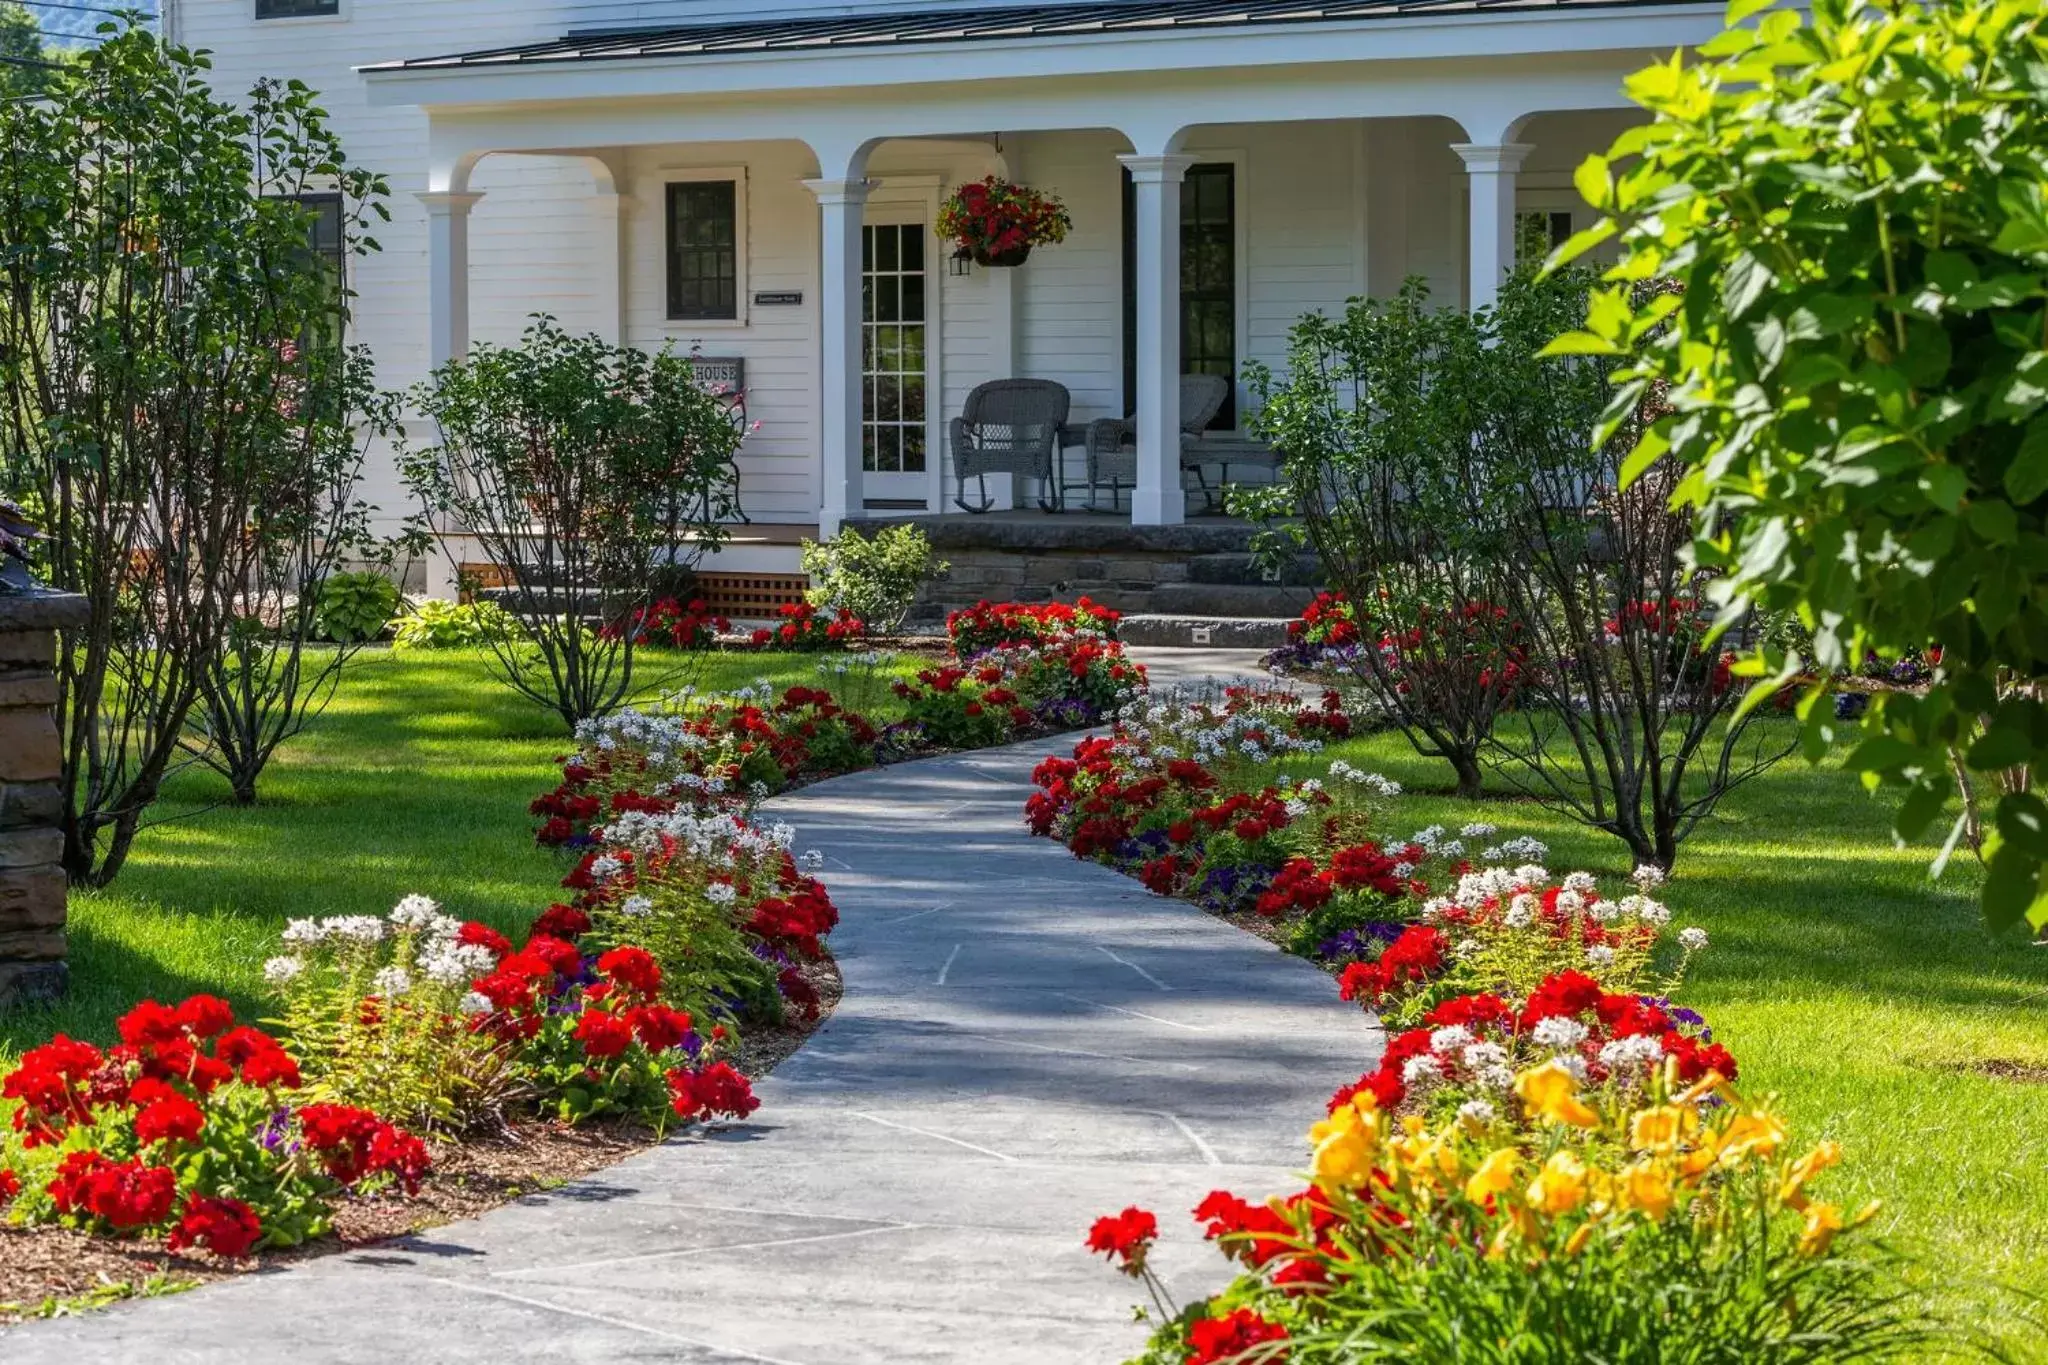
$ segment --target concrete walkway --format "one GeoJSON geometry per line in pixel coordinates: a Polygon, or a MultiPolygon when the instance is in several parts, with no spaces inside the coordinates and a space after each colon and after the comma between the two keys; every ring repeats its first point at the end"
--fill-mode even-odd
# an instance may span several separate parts
{"type": "Polygon", "coordinates": [[[1320,971],[1023,831],[1019,816],[1034,761],[1071,743],[1058,740],[902,765],[831,780],[771,804],[828,858],[825,877],[845,917],[835,938],[848,992],[827,1026],[759,1088],[764,1107],[747,1125],[686,1136],[573,1185],[407,1240],[76,1319],[27,1325],[0,1338],[7,1365],[47,1362],[517,1362],[1013,1362],[1036,1365],[1123,1360],[1143,1342],[1129,1308],[1143,1293],[1081,1248],[1091,1218],[1136,1202],[1158,1211],[1166,1237],[1157,1262],[1184,1298],[1217,1286],[1225,1263],[1201,1245],[1186,1211],[1216,1186],[1255,1196],[1292,1188],[1306,1129],[1332,1088],[1366,1068],[1379,1039],[1320,971]]]}

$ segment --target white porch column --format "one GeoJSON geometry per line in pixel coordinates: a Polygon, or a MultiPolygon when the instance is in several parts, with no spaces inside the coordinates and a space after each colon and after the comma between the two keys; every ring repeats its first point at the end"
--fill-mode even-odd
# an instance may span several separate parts
{"type": "Polygon", "coordinates": [[[612,184],[599,184],[594,190],[591,205],[591,262],[595,331],[613,346],[623,346],[626,337],[624,263],[628,257],[623,237],[631,214],[626,210],[632,199],[612,184]]]}
{"type": "Polygon", "coordinates": [[[452,359],[466,355],[470,343],[468,223],[470,211],[483,196],[476,192],[421,192],[418,197],[428,213],[429,239],[429,300],[430,306],[429,365],[436,368],[452,359]]]}
{"type": "Polygon", "coordinates": [[[862,508],[861,402],[861,300],[862,228],[869,183],[864,179],[816,179],[803,182],[817,199],[820,211],[821,264],[819,297],[821,429],[820,436],[821,474],[820,539],[833,536],[845,520],[858,516],[862,508]]]}
{"type": "Polygon", "coordinates": [[[1492,305],[1498,298],[1499,286],[1514,265],[1516,176],[1533,146],[1521,143],[1505,142],[1486,144],[1464,143],[1452,144],[1467,169],[1469,193],[1469,279],[1467,307],[1472,310],[1492,305]]]}
{"type": "Polygon", "coordinates": [[[1182,181],[1195,156],[1167,154],[1118,156],[1119,161],[1130,173],[1133,186],[1135,253],[1136,452],[1137,468],[1132,504],[1132,525],[1176,525],[1186,518],[1180,459],[1180,233],[1182,181]]]}

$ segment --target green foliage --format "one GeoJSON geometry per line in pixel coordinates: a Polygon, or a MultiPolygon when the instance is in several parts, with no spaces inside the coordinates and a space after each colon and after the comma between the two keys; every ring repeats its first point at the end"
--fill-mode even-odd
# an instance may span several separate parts
{"type": "Polygon", "coordinates": [[[1430,305],[1426,285],[1411,279],[1391,301],[1354,300],[1341,317],[1306,314],[1291,331],[1284,379],[1262,366],[1247,367],[1258,402],[1257,432],[1287,453],[1281,490],[1233,495],[1233,511],[1269,521],[1259,543],[1263,558],[1283,557],[1301,542],[1313,547],[1331,586],[1355,603],[1376,603],[1378,630],[1417,641],[1404,659],[1373,648],[1360,650],[1352,671],[1420,753],[1444,757],[1457,771],[1461,793],[1475,795],[1481,782],[1479,755],[1507,696],[1472,665],[1464,643],[1430,623],[1462,620],[1467,608],[1489,602],[1492,570],[1506,543],[1498,510],[1483,496],[1488,482],[1479,469],[1486,345],[1483,318],[1430,305]]]}
{"type": "Polygon", "coordinates": [[[920,527],[906,523],[878,529],[870,539],[850,524],[824,544],[805,540],[801,544],[802,566],[811,581],[805,599],[812,605],[857,618],[873,633],[888,634],[901,624],[922,585],[947,573],[951,566],[934,558],[931,545],[920,527]]]}
{"type": "Polygon", "coordinates": [[[726,401],[699,384],[690,360],[667,349],[655,355],[612,345],[595,335],[571,336],[546,316],[536,316],[516,348],[481,344],[441,367],[411,395],[439,436],[434,446],[401,445],[400,472],[420,508],[413,535],[422,541],[451,519],[468,530],[506,577],[502,602],[519,627],[511,638],[485,637],[501,677],[516,692],[556,713],[568,726],[619,707],[631,694],[636,632],[591,633],[563,596],[591,598],[601,620],[620,621],[647,607],[657,575],[718,547],[738,506],[734,457],[743,434],[726,401]]]}
{"type": "Polygon", "coordinates": [[[460,925],[423,896],[409,896],[386,917],[356,916],[295,920],[283,931],[281,952],[263,968],[279,1008],[275,1022],[287,1046],[303,1067],[308,1098],[365,1108],[400,1124],[460,1131],[500,1120],[518,1085],[510,1068],[513,1050],[491,1033],[470,1028],[471,1018],[488,1003],[469,998],[471,980],[492,971],[493,954],[455,941],[460,925]]]}
{"type": "Polygon", "coordinates": [[[592,906],[589,942],[599,950],[631,943],[651,953],[662,969],[661,1000],[700,1021],[739,1022],[743,1017],[765,1022],[780,1022],[775,968],[755,955],[733,915],[730,896],[715,900],[705,867],[684,868],[671,860],[666,875],[643,875],[633,898],[592,906]]]}
{"type": "MultiPolygon", "coordinates": [[[[1947,844],[1970,843],[1989,864],[1983,906],[1992,925],[2048,924],[2048,805],[2027,789],[2048,748],[2048,715],[2037,695],[2048,657],[2048,46],[2040,5],[2004,0],[1861,4],[1819,0],[1811,17],[1744,3],[1697,61],[1662,62],[1631,77],[1627,91],[1656,117],[1579,170],[1580,191],[1610,216],[1562,250],[1567,258],[1619,232],[1623,257],[1556,352],[1623,357],[1617,411],[1660,393],[1669,410],[1640,437],[1623,470],[1631,480],[1661,462],[1681,472],[1676,498],[1706,512],[1697,561],[1723,574],[1715,595],[1727,605],[1796,610],[1812,634],[1812,659],[1769,647],[1748,663],[1762,693],[1810,661],[1825,671],[1855,667],[1869,652],[1941,647],[1941,667],[1926,695],[1875,696],[1853,761],[1867,779],[1906,787],[1894,827],[1904,839],[1921,835],[1960,791],[1965,804],[1947,844]],[[1676,280],[1683,292],[1639,296],[1636,281],[1676,280]],[[1978,817],[1987,791],[1998,798],[1990,829],[1978,817]]],[[[1817,685],[1801,703],[1810,753],[1826,747],[1833,719],[1817,685]]]]}
{"type": "MultiPolygon", "coordinates": [[[[331,335],[347,304],[330,271],[308,258],[305,192],[339,192],[349,248],[374,250],[366,223],[383,215],[384,182],[348,163],[311,91],[298,82],[261,81],[240,99],[218,99],[205,83],[206,59],[140,28],[109,24],[95,44],[52,74],[44,98],[0,100],[0,495],[17,499],[48,534],[30,546],[37,574],[88,599],[90,622],[66,631],[60,656],[67,870],[76,885],[112,878],[186,733],[195,699],[213,685],[269,715],[278,684],[275,655],[238,623],[266,616],[250,575],[289,576],[307,544],[346,541],[361,519],[351,490],[371,387],[363,354],[301,339],[331,335]]],[[[297,654],[289,654],[282,681],[298,693],[297,654]]],[[[208,714],[208,739],[228,744],[217,714],[208,714]]]]}
{"type": "Polygon", "coordinates": [[[18,3],[9,0],[0,4],[0,99],[29,97],[44,94],[54,85],[54,78],[65,61],[65,52],[44,45],[36,16],[18,3]]]}
{"type": "Polygon", "coordinates": [[[508,642],[517,630],[516,622],[496,603],[487,601],[460,603],[436,599],[425,599],[413,604],[397,624],[393,644],[395,649],[456,650],[480,649],[495,642],[508,642]]]}
{"type": "Polygon", "coordinates": [[[342,643],[362,642],[377,639],[401,608],[402,600],[398,587],[386,574],[372,570],[333,573],[321,586],[318,598],[317,616],[321,638],[342,643]]]}

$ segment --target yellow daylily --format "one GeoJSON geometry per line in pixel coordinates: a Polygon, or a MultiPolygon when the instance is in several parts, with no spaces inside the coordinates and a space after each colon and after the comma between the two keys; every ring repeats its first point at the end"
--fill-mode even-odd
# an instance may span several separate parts
{"type": "Polygon", "coordinates": [[[1661,1221],[1674,1205],[1675,1195],[1670,1171],[1664,1164],[1654,1161],[1638,1161],[1620,1172],[1618,1184],[1622,1208],[1643,1212],[1653,1221],[1661,1221]]]}
{"type": "Polygon", "coordinates": [[[1638,1111],[1630,1121],[1630,1145],[1638,1150],[1669,1153],[1697,1134],[1699,1123],[1697,1111],[1689,1106],[1665,1104],[1638,1111]]]}
{"type": "Polygon", "coordinates": [[[1569,1152],[1559,1151],[1550,1157],[1526,1192],[1527,1201],[1533,1207],[1548,1215],[1555,1216],[1575,1209],[1587,1198],[1587,1167],[1569,1152]]]}
{"type": "Polygon", "coordinates": [[[1768,1109],[1760,1108],[1737,1114],[1725,1125],[1710,1136],[1709,1143],[1722,1166],[1731,1166],[1749,1159],[1768,1159],[1774,1155],[1787,1136],[1787,1129],[1782,1119],[1768,1109]]]}
{"type": "Polygon", "coordinates": [[[1365,1092],[1310,1128],[1309,1139],[1313,1147],[1310,1172],[1318,1184],[1348,1188],[1358,1187],[1370,1179],[1380,1154],[1383,1118],[1370,1094],[1365,1092]]]}
{"type": "Polygon", "coordinates": [[[1823,1141],[1789,1167],[1779,1190],[1778,1199],[1794,1209],[1803,1209],[1807,1203],[1804,1187],[1815,1175],[1839,1163],[1841,1156],[1839,1144],[1832,1141],[1823,1141]]]}
{"type": "Polygon", "coordinates": [[[1595,1232],[1595,1223],[1587,1222],[1576,1229],[1567,1241],[1563,1251],[1568,1256],[1577,1256],[1595,1232]]]}
{"type": "Polygon", "coordinates": [[[1833,1204],[1816,1202],[1808,1205],[1805,1211],[1805,1224],[1798,1243],[1799,1254],[1810,1256],[1825,1255],[1836,1234],[1842,1230],[1844,1224],[1840,1208],[1833,1204]]]}
{"type": "Polygon", "coordinates": [[[1532,1112],[1549,1121],[1591,1129],[1600,1126],[1599,1114],[1577,1098],[1579,1082],[1560,1061],[1554,1059],[1516,1077],[1514,1090],[1532,1112]]]}
{"type": "Polygon", "coordinates": [[[1465,1188],[1466,1197],[1474,1203],[1483,1203],[1490,1197],[1498,1196],[1511,1188],[1520,1160],[1519,1152],[1512,1148],[1501,1148],[1488,1155],[1467,1182],[1465,1188]]]}

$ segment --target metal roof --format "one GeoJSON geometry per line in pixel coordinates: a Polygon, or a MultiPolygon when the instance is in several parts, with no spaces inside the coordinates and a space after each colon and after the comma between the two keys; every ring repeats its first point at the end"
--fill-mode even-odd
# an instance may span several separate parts
{"type": "Polygon", "coordinates": [[[1307,23],[1358,22],[1426,15],[1588,11],[1662,8],[1689,0],[1365,0],[1361,3],[1320,3],[1296,0],[1085,0],[1072,4],[792,17],[661,28],[573,33],[558,40],[376,64],[361,69],[375,71],[488,67],[827,49],[845,49],[1185,30],[1194,32],[1307,23]]]}

